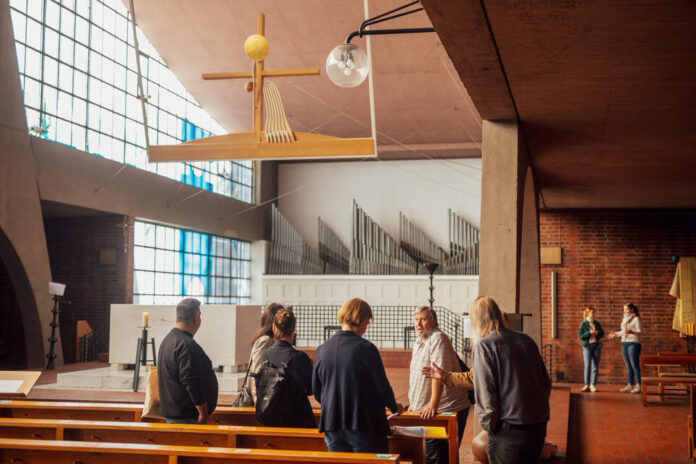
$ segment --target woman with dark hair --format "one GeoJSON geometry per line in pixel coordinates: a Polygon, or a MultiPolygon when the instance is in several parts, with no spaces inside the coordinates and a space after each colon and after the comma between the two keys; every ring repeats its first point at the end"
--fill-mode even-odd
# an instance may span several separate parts
{"type": "MultiPolygon", "coordinates": [[[[296,319],[292,311],[282,308],[276,313],[273,322],[274,343],[266,350],[261,365],[262,373],[266,366],[277,369],[282,368],[284,378],[283,382],[282,403],[277,411],[266,421],[260,421],[262,425],[282,427],[295,427],[316,428],[316,421],[308,397],[312,392],[312,363],[309,357],[305,352],[297,350],[291,344],[295,333],[296,319]]],[[[265,384],[263,375],[257,382],[258,388],[257,419],[259,419],[258,408],[264,405],[264,396],[271,393],[265,384]]]]}
{"type": "Polygon", "coordinates": [[[641,376],[640,363],[642,324],[638,307],[632,303],[627,303],[623,308],[624,316],[621,325],[621,330],[615,332],[609,333],[608,338],[612,339],[616,337],[620,337],[622,342],[622,351],[624,360],[628,370],[628,384],[620,390],[622,392],[641,393],[641,376]]]}
{"type": "MultiPolygon", "coordinates": [[[[275,315],[280,309],[284,309],[283,305],[276,303],[271,303],[267,305],[262,314],[260,322],[260,328],[256,333],[252,341],[252,347],[249,364],[249,373],[257,373],[264,358],[265,352],[273,343],[273,323],[275,315]]],[[[257,398],[255,381],[254,377],[250,375],[244,388],[247,394],[252,396],[255,404],[257,398]]]]}

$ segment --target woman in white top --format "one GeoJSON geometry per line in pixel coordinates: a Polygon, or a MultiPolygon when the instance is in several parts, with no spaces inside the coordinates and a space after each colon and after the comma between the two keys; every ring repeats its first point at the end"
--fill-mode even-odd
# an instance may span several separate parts
{"type": "MultiPolygon", "coordinates": [[[[274,303],[267,305],[262,314],[260,323],[261,327],[252,340],[252,347],[249,364],[249,373],[257,373],[265,357],[265,352],[274,342],[273,323],[276,313],[281,309],[285,309],[282,304],[274,303]]],[[[247,394],[252,395],[255,404],[257,399],[255,380],[253,376],[249,375],[246,386],[247,394]]]]}
{"type": "Polygon", "coordinates": [[[628,385],[622,388],[621,392],[639,393],[641,390],[641,374],[640,365],[641,343],[642,325],[638,307],[632,303],[628,303],[623,307],[624,315],[621,325],[621,330],[609,334],[608,338],[620,337],[622,342],[622,351],[624,360],[628,370],[628,385]]]}

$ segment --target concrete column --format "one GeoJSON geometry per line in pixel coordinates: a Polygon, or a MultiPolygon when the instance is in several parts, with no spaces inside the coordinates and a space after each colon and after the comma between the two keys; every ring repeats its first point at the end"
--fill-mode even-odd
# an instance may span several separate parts
{"type": "Polygon", "coordinates": [[[482,167],[481,255],[479,283],[479,294],[493,297],[506,312],[532,313],[532,318],[525,318],[524,329],[540,345],[541,339],[538,195],[533,174],[518,125],[515,121],[483,121],[482,167]]]}
{"type": "Polygon", "coordinates": [[[482,138],[482,185],[480,263],[479,278],[479,294],[489,296],[495,299],[504,311],[519,313],[521,245],[524,199],[524,190],[525,178],[529,163],[527,155],[524,150],[517,121],[490,121],[484,120],[482,138]]]}
{"type": "MultiPolygon", "coordinates": [[[[8,2],[0,2],[0,64],[0,100],[2,104],[0,108],[0,255],[9,273],[17,298],[19,308],[4,308],[4,310],[20,311],[24,330],[28,368],[43,367],[46,363],[44,355],[48,352],[48,336],[50,328],[52,302],[48,292],[48,286],[51,276],[41,206],[37,182],[37,167],[33,156],[26,122],[15,52],[15,45],[8,2]]],[[[60,343],[57,343],[57,361],[62,362],[60,343]]]]}

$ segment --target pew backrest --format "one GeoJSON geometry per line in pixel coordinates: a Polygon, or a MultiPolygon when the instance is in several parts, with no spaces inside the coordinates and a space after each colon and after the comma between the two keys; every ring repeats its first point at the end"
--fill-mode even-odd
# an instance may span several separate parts
{"type": "MultiPolygon", "coordinates": [[[[64,440],[75,441],[114,443],[136,443],[170,445],[229,447],[238,447],[256,449],[278,449],[327,451],[323,434],[312,428],[282,428],[268,427],[149,423],[138,422],[132,423],[120,422],[38,419],[0,418],[0,437],[20,439],[64,440]]],[[[424,438],[406,436],[393,436],[389,438],[390,453],[400,455],[405,459],[418,464],[425,463],[425,443],[424,438]]],[[[428,438],[447,439],[445,430],[440,427],[428,427],[428,438]]]]}
{"type": "Polygon", "coordinates": [[[43,462],[62,462],[67,461],[123,463],[143,462],[143,456],[148,456],[147,461],[155,463],[180,464],[207,462],[213,462],[221,464],[232,463],[272,462],[276,464],[290,464],[299,462],[392,464],[399,462],[399,456],[390,454],[342,453],[315,451],[304,451],[181,446],[142,444],[102,443],[48,440],[14,439],[0,438],[0,462],[31,462],[35,460],[43,462]]]}

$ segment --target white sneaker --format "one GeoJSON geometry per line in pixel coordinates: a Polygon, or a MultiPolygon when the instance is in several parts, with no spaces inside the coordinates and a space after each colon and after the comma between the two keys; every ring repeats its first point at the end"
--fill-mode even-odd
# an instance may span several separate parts
{"type": "Polygon", "coordinates": [[[634,389],[634,385],[630,384],[627,384],[627,385],[619,390],[621,392],[630,392],[634,389]]]}
{"type": "Polygon", "coordinates": [[[589,391],[590,387],[588,385],[584,385],[580,391],[582,392],[586,392],[589,391]]]}
{"type": "Polygon", "coordinates": [[[634,394],[642,392],[641,391],[641,386],[638,384],[636,384],[632,390],[629,392],[634,394]]]}
{"type": "Polygon", "coordinates": [[[589,388],[590,392],[596,392],[597,390],[596,386],[594,385],[590,385],[589,388]]]}

